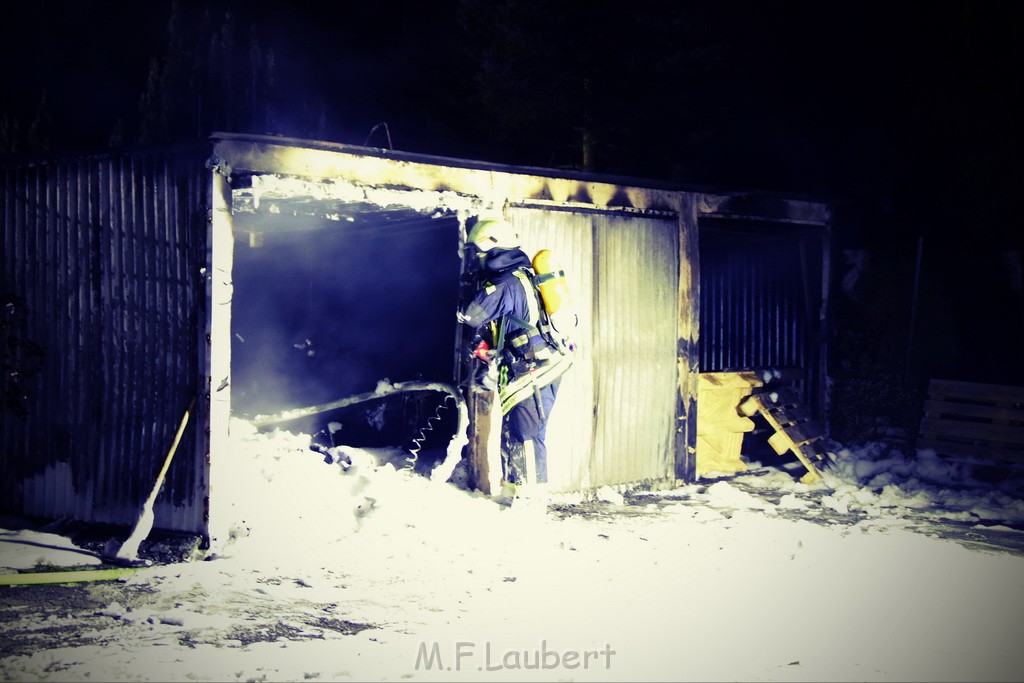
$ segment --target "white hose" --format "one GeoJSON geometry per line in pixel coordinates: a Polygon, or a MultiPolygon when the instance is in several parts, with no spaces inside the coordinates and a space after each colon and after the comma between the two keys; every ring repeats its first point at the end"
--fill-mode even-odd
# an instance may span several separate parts
{"type": "Polygon", "coordinates": [[[317,414],[342,407],[397,394],[421,391],[431,391],[443,393],[452,398],[456,403],[458,418],[456,428],[447,448],[445,460],[433,469],[430,476],[431,480],[443,482],[448,480],[462,456],[462,449],[468,442],[468,411],[465,400],[459,390],[451,385],[439,382],[412,381],[389,383],[382,380],[375,390],[350,396],[327,403],[286,411],[270,416],[258,416],[250,422],[258,429],[266,428],[279,423],[317,414]]]}

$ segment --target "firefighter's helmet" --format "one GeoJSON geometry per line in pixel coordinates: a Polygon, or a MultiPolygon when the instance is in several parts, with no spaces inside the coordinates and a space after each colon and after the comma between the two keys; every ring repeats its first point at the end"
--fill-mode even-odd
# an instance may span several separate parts
{"type": "Polygon", "coordinates": [[[486,252],[493,248],[510,249],[519,247],[519,233],[510,223],[499,217],[480,217],[475,223],[468,236],[467,241],[475,246],[479,251],[486,252]]]}

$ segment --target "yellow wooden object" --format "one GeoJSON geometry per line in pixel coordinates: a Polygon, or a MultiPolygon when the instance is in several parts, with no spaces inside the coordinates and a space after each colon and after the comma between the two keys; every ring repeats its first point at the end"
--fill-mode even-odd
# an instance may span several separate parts
{"type": "Polygon", "coordinates": [[[782,455],[789,451],[795,455],[807,471],[799,480],[806,484],[812,484],[822,479],[820,467],[827,465],[827,452],[824,448],[824,439],[827,435],[825,431],[818,423],[811,419],[810,411],[800,403],[794,391],[788,388],[781,388],[774,391],[767,391],[751,395],[740,404],[739,409],[742,414],[752,416],[759,413],[775,432],[767,439],[769,444],[777,454],[782,455]]]}
{"type": "Polygon", "coordinates": [[[792,441],[788,438],[784,432],[775,432],[768,439],[769,444],[778,455],[784,455],[792,446],[792,441]]]}
{"type": "Polygon", "coordinates": [[[739,413],[738,407],[742,400],[751,393],[752,388],[763,386],[761,381],[754,372],[715,372],[698,374],[697,431],[696,468],[698,477],[711,473],[730,474],[746,470],[746,465],[741,458],[743,435],[754,428],[753,421],[739,413]]]}

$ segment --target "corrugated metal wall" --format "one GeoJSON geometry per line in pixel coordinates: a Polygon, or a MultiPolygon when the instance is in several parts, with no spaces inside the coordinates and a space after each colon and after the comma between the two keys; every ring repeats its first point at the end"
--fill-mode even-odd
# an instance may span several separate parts
{"type": "Polygon", "coordinates": [[[679,388],[677,375],[679,246],[677,220],[644,217],[615,213],[577,213],[517,208],[508,217],[521,230],[524,250],[531,256],[543,247],[560,253],[580,319],[574,366],[564,378],[548,428],[549,474],[553,487],[568,490],[668,479],[674,476],[675,423],[679,388]]]}
{"type": "Polygon", "coordinates": [[[818,313],[822,299],[821,235],[815,239],[808,236],[806,231],[795,232],[784,228],[755,230],[716,221],[703,221],[700,232],[700,307],[701,333],[699,343],[701,371],[706,372],[758,369],[793,369],[794,385],[804,393],[817,391],[818,345],[818,313]]]}
{"type": "Polygon", "coordinates": [[[596,339],[594,356],[596,410],[595,441],[591,469],[596,485],[659,480],[674,476],[675,426],[679,387],[677,363],[679,288],[679,265],[678,220],[602,215],[594,216],[597,239],[596,339]]]}
{"type": "MultiPolygon", "coordinates": [[[[205,150],[182,150],[173,152],[108,155],[48,161],[1,171],[0,214],[3,218],[4,289],[24,300],[22,334],[46,349],[42,373],[31,382],[26,418],[5,409],[0,417],[3,434],[0,477],[4,511],[30,516],[132,525],[151,489],[190,398],[199,390],[201,337],[204,326],[208,172],[204,167],[205,150]]],[[[180,443],[156,508],[156,527],[202,532],[206,474],[205,457],[197,457],[205,428],[203,421],[193,418],[180,443]]]]}
{"type": "Polygon", "coordinates": [[[508,218],[520,231],[523,249],[531,258],[541,249],[551,249],[561,260],[574,305],[579,315],[579,324],[574,334],[578,349],[574,352],[574,366],[562,377],[557,400],[550,417],[547,435],[549,483],[555,488],[569,491],[590,486],[589,466],[593,443],[594,400],[593,387],[593,276],[592,215],[566,212],[519,208],[510,211],[508,218]]]}

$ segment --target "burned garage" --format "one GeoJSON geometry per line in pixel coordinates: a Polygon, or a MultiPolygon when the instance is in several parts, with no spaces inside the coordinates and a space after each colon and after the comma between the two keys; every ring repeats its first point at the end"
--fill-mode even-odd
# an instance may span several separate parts
{"type": "Polygon", "coordinates": [[[572,372],[566,373],[548,434],[551,486],[558,491],[670,486],[700,477],[702,457],[739,467],[740,440],[753,428],[737,410],[738,401],[769,382],[792,390],[807,414],[824,421],[829,263],[829,208],[818,201],[722,190],[688,189],[653,181],[503,165],[272,136],[220,133],[198,147],[33,160],[3,168],[4,286],[13,295],[7,317],[8,336],[27,342],[7,352],[11,363],[25,361],[31,341],[44,353],[37,372],[18,386],[23,411],[4,410],[1,472],[5,513],[129,526],[152,486],[183,416],[189,416],[155,508],[157,528],[194,533],[214,543],[224,522],[215,518],[218,464],[235,418],[270,428],[293,428],[338,443],[402,445],[428,472],[454,457],[468,464],[469,486],[490,494],[494,481],[483,465],[493,444],[481,425],[486,409],[467,394],[466,341],[455,313],[464,294],[466,227],[482,213],[499,213],[519,230],[526,253],[549,249],[560,255],[578,319],[572,372]]]}

